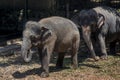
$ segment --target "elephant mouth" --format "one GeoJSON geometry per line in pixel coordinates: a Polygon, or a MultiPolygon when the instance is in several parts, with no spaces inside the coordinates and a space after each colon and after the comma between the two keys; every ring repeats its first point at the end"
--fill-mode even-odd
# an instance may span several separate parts
{"type": "Polygon", "coordinates": [[[83,33],[84,32],[90,32],[90,26],[82,26],[83,33]]]}
{"type": "Polygon", "coordinates": [[[28,50],[26,56],[27,54],[27,58],[29,58],[30,52],[30,50],[28,50]]]}
{"type": "Polygon", "coordinates": [[[30,62],[32,57],[32,51],[30,50],[28,50],[26,54],[24,56],[24,61],[26,62],[30,62]]]}
{"type": "Polygon", "coordinates": [[[35,47],[39,45],[38,43],[33,43],[32,45],[35,47]]]}

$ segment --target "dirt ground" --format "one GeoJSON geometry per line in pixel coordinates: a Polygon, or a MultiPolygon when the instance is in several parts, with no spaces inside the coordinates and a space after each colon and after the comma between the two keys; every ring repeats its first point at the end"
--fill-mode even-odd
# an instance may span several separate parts
{"type": "Polygon", "coordinates": [[[79,68],[75,70],[71,69],[70,66],[70,58],[67,56],[64,61],[64,65],[65,67],[61,70],[56,70],[55,67],[56,58],[52,59],[52,61],[50,65],[50,77],[46,78],[40,78],[39,74],[40,72],[40,65],[38,57],[35,55],[30,63],[25,63],[22,59],[20,55],[20,53],[15,53],[14,55],[5,57],[6,56],[1,56],[0,59],[0,80],[120,80],[120,56],[109,56],[108,60],[99,61],[95,62],[91,62],[87,60],[87,58],[81,56],[80,58],[79,56],[79,68]]]}
{"type": "Polygon", "coordinates": [[[0,80],[120,80],[120,55],[115,55],[117,56],[110,55],[108,56],[108,60],[101,60],[94,62],[96,61],[89,61],[88,56],[89,58],[89,54],[86,49],[82,49],[80,50],[84,52],[79,52],[78,57],[79,62],[79,66],[78,69],[74,70],[70,68],[70,64],[71,60],[69,55],[66,56],[64,60],[64,68],[60,70],[58,70],[55,68],[56,58],[54,55],[52,59],[51,58],[50,71],[50,76],[47,78],[42,78],[39,76],[40,70],[40,65],[39,60],[37,54],[34,54],[31,62],[29,63],[25,63],[21,57],[20,52],[20,51],[9,52],[9,53],[13,53],[13,55],[5,56],[0,56],[0,80]]]}

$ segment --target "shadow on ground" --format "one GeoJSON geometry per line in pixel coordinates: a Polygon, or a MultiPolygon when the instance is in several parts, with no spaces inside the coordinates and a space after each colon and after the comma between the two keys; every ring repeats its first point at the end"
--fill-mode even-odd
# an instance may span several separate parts
{"type": "MultiPolygon", "coordinates": [[[[35,69],[28,70],[24,72],[21,73],[20,71],[17,71],[12,74],[13,77],[18,79],[28,77],[26,76],[33,75],[40,75],[42,70],[40,69],[42,68],[33,68],[35,69]]],[[[65,67],[61,69],[57,69],[53,66],[50,66],[50,74],[52,72],[56,72],[61,71],[65,69],[71,69],[69,67],[65,67]]]]}

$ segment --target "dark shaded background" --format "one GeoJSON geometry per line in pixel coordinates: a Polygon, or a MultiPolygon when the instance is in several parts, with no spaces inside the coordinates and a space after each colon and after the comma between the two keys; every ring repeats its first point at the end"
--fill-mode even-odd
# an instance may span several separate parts
{"type": "Polygon", "coordinates": [[[29,20],[33,20],[37,21],[41,19],[42,18],[56,15],[57,16],[61,16],[65,17],[70,18],[78,12],[83,9],[87,9],[92,8],[98,6],[109,6],[118,9],[120,8],[120,0],[33,0],[35,1],[31,0],[0,0],[0,41],[2,41],[14,38],[21,37],[22,35],[22,30],[23,32],[25,22],[29,20]]]}

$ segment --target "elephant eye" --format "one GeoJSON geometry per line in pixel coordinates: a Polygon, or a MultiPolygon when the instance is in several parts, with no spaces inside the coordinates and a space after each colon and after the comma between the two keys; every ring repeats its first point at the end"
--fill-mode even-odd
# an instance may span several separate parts
{"type": "Polygon", "coordinates": [[[30,36],[30,39],[32,42],[36,42],[35,36],[30,36]]]}
{"type": "Polygon", "coordinates": [[[34,36],[30,36],[30,38],[32,41],[35,37],[34,36]]]}
{"type": "Polygon", "coordinates": [[[94,23],[93,21],[90,25],[90,26],[94,26],[95,28],[96,24],[95,21],[94,23]]]}
{"type": "Polygon", "coordinates": [[[40,41],[39,36],[31,36],[30,38],[31,42],[36,43],[38,42],[39,39],[40,41]]]}

